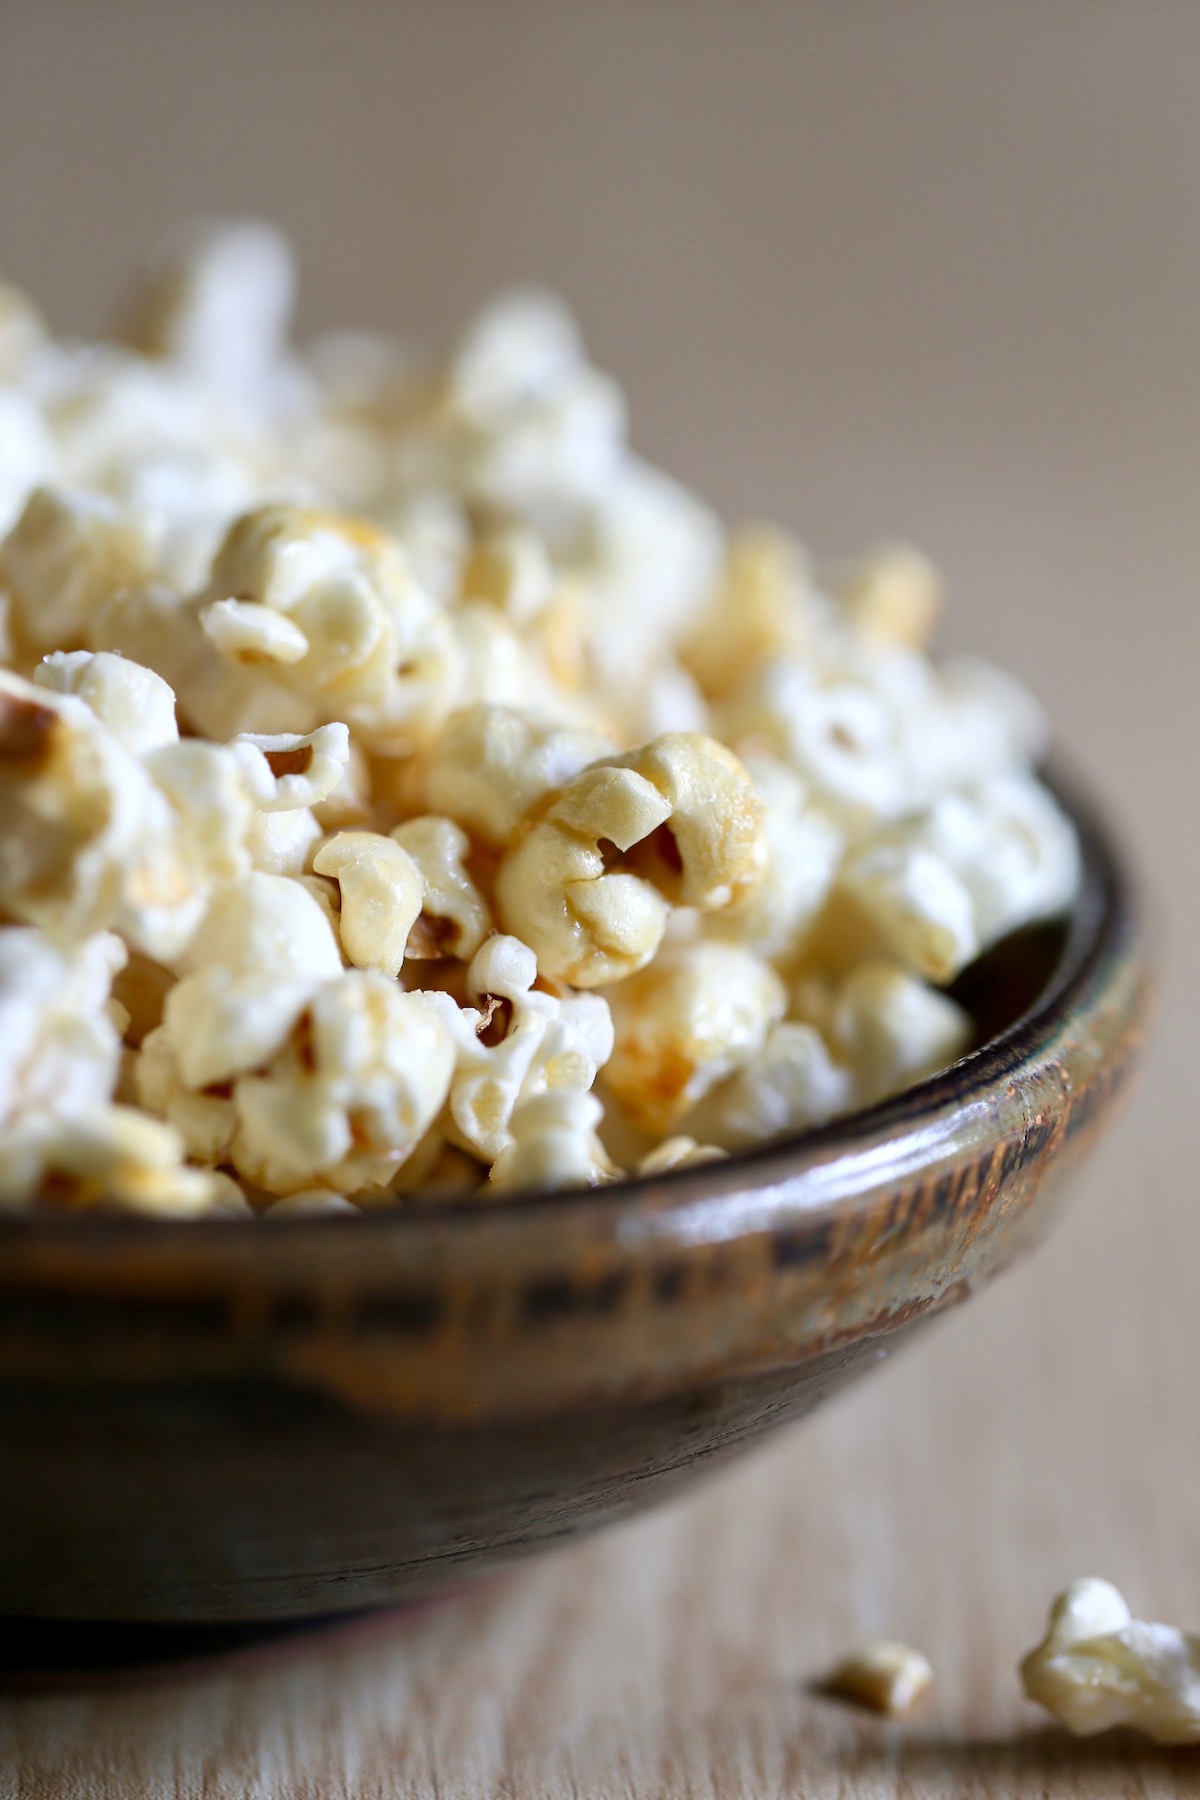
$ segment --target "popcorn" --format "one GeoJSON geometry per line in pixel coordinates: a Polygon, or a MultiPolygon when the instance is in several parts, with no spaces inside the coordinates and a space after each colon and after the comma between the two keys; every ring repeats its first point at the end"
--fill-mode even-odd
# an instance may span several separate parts
{"type": "Polygon", "coordinates": [[[236,397],[260,384],[281,358],[294,298],[295,274],[291,248],[284,234],[271,225],[248,219],[199,222],[179,228],[158,243],[135,304],[130,336],[147,355],[172,358],[212,388],[236,397]]]}
{"type": "Polygon", "coordinates": [[[93,1109],[109,1099],[117,1081],[121,1041],[107,1010],[112,979],[126,960],[124,946],[112,933],[99,933],[64,951],[34,928],[0,927],[0,1132],[27,1118],[53,1116],[64,1118],[93,1109]]]}
{"type": "Polygon", "coordinates": [[[0,785],[0,826],[7,852],[0,870],[0,907],[65,941],[106,928],[118,930],[132,946],[168,963],[182,950],[198,924],[214,882],[237,872],[246,859],[237,839],[250,809],[233,764],[220,747],[196,743],[159,745],[140,760],[121,747],[79,697],[55,694],[0,671],[0,761],[6,778],[0,785]]]}
{"type": "Polygon", "coordinates": [[[601,736],[564,727],[505,706],[477,705],[453,714],[416,762],[415,784],[420,804],[449,817],[492,849],[503,849],[538,802],[613,750],[614,746],[601,736]]]}
{"type": "Polygon", "coordinates": [[[423,815],[394,828],[391,837],[415,864],[422,886],[420,911],[408,935],[405,955],[417,961],[451,955],[465,961],[473,957],[489,931],[491,922],[487,904],[466,867],[471,848],[469,836],[449,819],[423,815]]]}
{"type": "Polygon", "coordinates": [[[497,1190],[541,1191],[595,1185],[617,1178],[617,1172],[609,1160],[595,1132],[603,1110],[593,1095],[568,1090],[544,1093],[522,1103],[515,1111],[511,1124],[512,1141],[492,1165],[490,1184],[497,1190]]]}
{"type": "Polygon", "coordinates": [[[836,1667],[823,1684],[824,1691],[849,1699],[871,1710],[894,1717],[908,1712],[932,1685],[933,1669],[927,1657],[921,1652],[906,1645],[886,1640],[877,1640],[868,1644],[836,1667]]]}
{"type": "Polygon", "coordinates": [[[699,1144],[695,1139],[685,1135],[679,1135],[665,1140],[639,1160],[635,1173],[641,1176],[652,1176],[674,1170],[701,1166],[724,1159],[726,1151],[713,1145],[699,1144]]]}
{"type": "Polygon", "coordinates": [[[610,994],[615,1035],[614,1053],[605,1070],[605,1083],[630,1118],[648,1131],[664,1132],[681,1120],[708,1091],[762,1048],[771,1026],[782,1017],[787,1000],[782,981],[767,964],[737,945],[705,941],[666,948],[649,967],[620,983],[610,994]]]}
{"type": "Polygon", "coordinates": [[[1026,1696],[1047,1709],[1076,1735],[1091,1735],[1116,1726],[1130,1726],[1163,1745],[1200,1745],[1200,1637],[1187,1635],[1173,1626],[1136,1622],[1120,1593],[1109,1583],[1092,1577],[1074,1582],[1054,1602],[1045,1639],[1021,1661],[1020,1674],[1026,1696]]]}
{"type": "Polygon", "coordinates": [[[110,1106],[86,1110],[70,1120],[39,1120],[20,1125],[0,1136],[0,1206],[36,1205],[71,1210],[114,1207],[169,1217],[188,1217],[214,1211],[246,1211],[237,1188],[220,1172],[190,1168],[183,1163],[181,1139],[172,1128],[128,1107],[110,1106]]]}
{"type": "Polygon", "coordinates": [[[241,678],[218,680],[202,666],[179,690],[200,727],[215,732],[265,728],[256,720],[285,709],[279,695],[290,695],[295,725],[302,730],[337,719],[359,733],[367,747],[393,754],[409,750],[450,709],[460,677],[460,655],[448,617],[410,576],[398,546],[370,522],[301,505],[273,504],[251,510],[233,524],[216,554],[207,588],[194,602],[199,626],[241,678]],[[264,663],[271,671],[260,713],[255,669],[264,663]]]}
{"type": "Polygon", "coordinates": [[[496,897],[503,924],[534,947],[545,974],[590,988],[630,975],[653,958],[663,937],[669,903],[714,910],[732,903],[760,875],[764,859],[761,838],[762,807],[743,768],[725,748],[709,738],[670,734],[622,757],[594,765],[569,782],[517,840],[496,871],[496,897]]]}
{"type": "MultiPolygon", "coordinates": [[[[57,455],[53,439],[37,406],[20,389],[0,387],[0,535],[6,534],[20,515],[32,492],[53,480],[57,472],[57,455]]],[[[0,286],[0,381],[3,377],[4,339],[3,290],[0,286]]]]}
{"type": "Polygon", "coordinates": [[[695,1124],[715,1143],[727,1150],[746,1147],[824,1123],[854,1106],[858,1088],[854,1072],[835,1060],[819,1030],[809,1023],[789,1019],[773,1026],[758,1051],[742,1063],[736,1074],[709,1093],[692,1116],[695,1124]]]}
{"type": "Polygon", "coordinates": [[[159,746],[177,742],[179,734],[175,716],[175,697],[168,684],[152,671],[113,653],[55,652],[45,656],[32,674],[35,684],[50,691],[78,695],[123,747],[138,756],[159,746]]]}
{"type": "Polygon", "coordinates": [[[829,1015],[829,1034],[833,1048],[854,1073],[857,1104],[869,1104],[920,1080],[955,1061],[968,1048],[972,1034],[970,1017],[953,1001],[894,964],[881,960],[861,963],[847,975],[834,996],[829,1015]]]}
{"type": "Polygon", "coordinates": [[[1070,907],[1080,878],[1074,829],[1032,771],[1047,746],[1045,720],[1021,688],[984,662],[926,656],[942,583],[920,552],[894,544],[825,577],[785,532],[759,525],[728,535],[712,510],[630,450],[622,394],[593,366],[562,302],[532,289],[499,297],[432,363],[392,339],[342,332],[298,351],[289,340],[295,271],[275,228],[236,218],[181,228],[151,254],[122,346],[55,343],[24,296],[0,284],[0,1189],[9,1203],[290,1216],[612,1180],[618,1160],[650,1178],[837,1117],[946,1066],[972,1042],[972,1023],[939,987],[1000,936],[1070,907]]]}
{"type": "Polygon", "coordinates": [[[91,616],[105,598],[147,580],[151,572],[144,543],[111,501],[90,491],[40,487],[33,493],[0,548],[0,586],[8,590],[11,601],[11,622],[18,642],[36,656],[49,650],[75,648],[86,644],[91,616]]]}
{"type": "Polygon", "coordinates": [[[268,1191],[281,1194],[321,1185],[346,1195],[387,1185],[416,1147],[446,1100],[454,1064],[453,1043],[440,1014],[426,995],[404,992],[376,970],[352,970],[321,986],[264,1074],[243,1075],[234,1082],[233,1097],[239,1121],[231,1152],[239,1174],[268,1191]]]}
{"type": "Polygon", "coordinates": [[[837,599],[852,628],[866,636],[920,648],[926,646],[943,603],[943,583],[934,565],[918,550],[904,543],[884,546],[853,568],[839,587],[837,599]]]}
{"type": "Polygon", "coordinates": [[[456,1044],[456,1066],[448,1100],[452,1129],[463,1147],[491,1163],[511,1145],[511,1118],[517,1105],[543,1092],[590,1089],[598,1069],[608,1061],[613,1049],[613,1028],[608,1004],[599,995],[566,993],[560,996],[534,990],[538,963],[530,948],[511,936],[491,936],[471,961],[467,979],[468,990],[480,1007],[446,1013],[456,1044]]]}
{"type": "Polygon", "coordinates": [[[1017,925],[1055,914],[1068,904],[1080,878],[1075,832],[1052,798],[1029,776],[1006,773],[965,792],[943,796],[930,809],[850,854],[838,880],[875,926],[883,946],[915,972],[935,981],[949,981],[977,954],[1017,925]]]}
{"type": "Polygon", "coordinates": [[[395,978],[403,965],[410,933],[421,914],[425,890],[421,872],[413,858],[395,840],[367,831],[341,832],[324,845],[313,859],[314,873],[337,879],[341,896],[339,922],[341,946],[350,962],[359,968],[376,968],[395,978]]]}

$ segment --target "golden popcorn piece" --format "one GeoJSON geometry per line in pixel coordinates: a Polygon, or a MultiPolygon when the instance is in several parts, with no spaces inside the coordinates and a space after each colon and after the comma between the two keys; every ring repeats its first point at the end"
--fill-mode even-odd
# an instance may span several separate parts
{"type": "Polygon", "coordinates": [[[927,1657],[921,1652],[901,1643],[887,1640],[878,1640],[867,1644],[833,1669],[821,1685],[823,1691],[845,1698],[870,1710],[894,1717],[908,1713],[933,1683],[933,1669],[927,1657]]]}
{"type": "Polygon", "coordinates": [[[852,628],[863,635],[920,649],[926,648],[944,603],[944,583],[938,570],[924,554],[909,544],[896,543],[882,546],[851,569],[837,589],[837,600],[852,628]]]}
{"type": "Polygon", "coordinates": [[[421,915],[425,889],[421,871],[411,855],[394,839],[366,831],[338,832],[313,857],[313,873],[336,879],[340,889],[339,931],[342,950],[354,967],[378,969],[395,979],[404,963],[409,936],[421,915]]]}

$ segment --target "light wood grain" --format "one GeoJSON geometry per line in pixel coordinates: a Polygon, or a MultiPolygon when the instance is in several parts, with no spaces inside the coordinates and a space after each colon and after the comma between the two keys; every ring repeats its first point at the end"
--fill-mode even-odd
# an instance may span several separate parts
{"type": "Polygon", "coordinates": [[[1014,1670],[1063,1582],[1093,1571],[1117,1581],[1141,1615],[1200,1625],[1200,1213],[1195,1178],[1200,980],[1195,509],[1200,488],[1199,288],[1200,12],[1185,5],[765,5],[262,6],[42,8],[14,3],[0,10],[0,216],[12,271],[44,279],[58,319],[82,322],[144,233],[182,206],[255,204],[298,226],[323,316],[413,308],[418,324],[525,270],[562,280],[634,393],[644,441],[733,510],[773,510],[829,549],[903,527],[947,560],[956,591],[951,637],[991,650],[1037,685],[1075,758],[1118,803],[1171,927],[1158,1034],[1134,1104],[1079,1182],[1072,1211],[1046,1249],[866,1383],[686,1501],[428,1612],[303,1638],[261,1657],[150,1682],[0,1700],[0,1793],[35,1800],[597,1799],[1164,1796],[1200,1791],[1200,1758],[1114,1741],[1075,1745],[1021,1700],[1014,1670]],[[934,1659],[936,1692],[908,1721],[880,1723],[813,1695],[808,1685],[834,1658],[875,1632],[910,1639],[934,1659]],[[103,210],[75,198],[84,162],[123,197],[103,210]]]}

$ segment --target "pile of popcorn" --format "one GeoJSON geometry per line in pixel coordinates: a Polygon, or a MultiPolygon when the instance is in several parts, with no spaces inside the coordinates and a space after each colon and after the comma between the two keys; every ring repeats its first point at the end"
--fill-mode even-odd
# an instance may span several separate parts
{"type": "Polygon", "coordinates": [[[1040,714],[1015,683],[978,661],[931,662],[924,650],[941,601],[937,573],[915,550],[893,546],[819,577],[801,546],[774,528],[727,532],[707,508],[629,449],[621,392],[589,364],[570,316],[548,293],[514,292],[487,306],[440,361],[371,334],[334,334],[299,350],[288,339],[294,280],[288,244],[268,225],[239,221],[190,226],[161,243],[144,272],[120,343],[55,342],[25,294],[0,283],[0,1192],[9,1207],[112,1205],[174,1216],[360,1209],[458,1192],[571,1187],[695,1163],[873,1102],[954,1061],[970,1043],[972,1023],[942,989],[991,942],[1071,903],[1079,862],[1073,828],[1031,771],[1044,747],[1040,714]]]}

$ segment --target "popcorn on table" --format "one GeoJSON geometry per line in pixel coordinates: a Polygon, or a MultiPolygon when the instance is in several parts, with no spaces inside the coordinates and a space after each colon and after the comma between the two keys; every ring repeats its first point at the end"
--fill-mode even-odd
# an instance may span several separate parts
{"type": "Polygon", "coordinates": [[[1013,681],[978,661],[932,662],[925,649],[944,595],[936,569],[902,544],[824,574],[786,532],[758,524],[728,533],[710,509],[630,450],[624,396],[593,366],[562,302],[539,290],[500,296],[436,359],[364,332],[293,343],[294,262],[283,235],[251,219],[183,226],[154,250],[136,287],[120,343],[59,342],[21,291],[0,281],[0,1186],[3,1205],[288,1217],[475,1194],[657,1177],[875,1101],[955,1060],[971,1043],[971,1022],[940,988],[1005,932],[1069,906],[1080,873],[1074,831],[1033,771],[1046,742],[1039,710],[1013,681]]]}
{"type": "Polygon", "coordinates": [[[1091,1735],[1116,1726],[1130,1726],[1163,1745],[1200,1745],[1200,1636],[1188,1635],[1174,1626],[1136,1621],[1119,1591],[1105,1580],[1087,1578],[1074,1582],[1053,1604],[1046,1636],[1021,1662],[1020,1673],[1026,1696],[1051,1712],[1076,1735],[1091,1735]]]}

